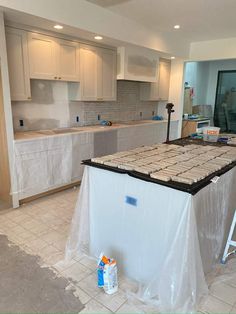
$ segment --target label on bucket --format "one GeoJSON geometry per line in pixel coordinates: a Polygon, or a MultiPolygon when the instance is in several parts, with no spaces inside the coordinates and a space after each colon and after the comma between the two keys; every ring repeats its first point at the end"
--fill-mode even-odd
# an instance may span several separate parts
{"type": "Polygon", "coordinates": [[[210,135],[218,135],[218,131],[214,130],[207,130],[207,134],[210,135]]]}

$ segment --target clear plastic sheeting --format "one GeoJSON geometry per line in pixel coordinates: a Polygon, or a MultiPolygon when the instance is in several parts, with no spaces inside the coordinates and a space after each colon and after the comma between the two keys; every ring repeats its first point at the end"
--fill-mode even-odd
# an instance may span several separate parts
{"type": "Polygon", "coordinates": [[[156,307],[161,312],[190,312],[196,310],[201,298],[209,292],[205,278],[220,260],[236,203],[236,194],[233,189],[236,183],[236,172],[235,168],[222,175],[216,183],[211,183],[193,196],[187,193],[166,187],[157,184],[136,179],[125,174],[121,174],[86,166],[79,197],[72,222],[71,230],[66,249],[66,257],[67,261],[79,254],[84,253],[92,257],[98,257],[101,251],[117,260],[118,268],[123,274],[139,283],[139,288],[136,293],[136,297],[156,307]]]}
{"type": "Polygon", "coordinates": [[[15,171],[17,183],[17,188],[16,192],[18,193],[20,199],[49,190],[50,188],[57,187],[62,184],[70,183],[70,176],[72,171],[71,167],[72,163],[72,139],[70,135],[66,136],[52,136],[39,139],[35,139],[22,142],[22,141],[15,142],[15,171]]]}
{"type": "Polygon", "coordinates": [[[34,195],[45,192],[58,187],[75,182],[82,179],[83,167],[80,162],[84,159],[90,158],[93,153],[93,133],[80,133],[76,134],[68,134],[52,136],[47,136],[25,140],[16,140],[14,146],[15,159],[14,168],[14,187],[11,193],[17,193],[19,198],[21,199],[34,195]]]}

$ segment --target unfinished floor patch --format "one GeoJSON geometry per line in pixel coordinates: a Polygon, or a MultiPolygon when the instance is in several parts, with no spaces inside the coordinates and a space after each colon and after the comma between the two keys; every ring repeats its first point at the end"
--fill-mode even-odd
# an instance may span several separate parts
{"type": "Polygon", "coordinates": [[[58,278],[50,268],[41,268],[38,263],[38,257],[29,255],[24,252],[14,245],[11,245],[6,236],[0,234],[0,272],[1,276],[0,285],[0,313],[77,313],[82,310],[83,306],[79,299],[74,296],[72,291],[64,290],[68,285],[68,281],[64,278],[58,278]]]}

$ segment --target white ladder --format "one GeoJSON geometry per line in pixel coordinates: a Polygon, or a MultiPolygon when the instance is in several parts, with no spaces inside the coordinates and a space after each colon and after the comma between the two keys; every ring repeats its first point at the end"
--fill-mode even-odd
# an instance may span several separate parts
{"type": "Polygon", "coordinates": [[[233,241],[232,238],[236,224],[236,211],[235,211],[232,223],[230,229],[230,230],[226,244],[226,246],[224,252],[223,257],[221,262],[224,264],[229,255],[234,254],[236,253],[236,249],[228,253],[229,247],[232,246],[236,248],[236,241],[233,241]]]}

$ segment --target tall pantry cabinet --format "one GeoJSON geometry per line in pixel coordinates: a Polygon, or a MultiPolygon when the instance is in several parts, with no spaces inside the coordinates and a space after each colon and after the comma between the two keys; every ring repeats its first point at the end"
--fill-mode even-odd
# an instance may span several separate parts
{"type": "Polygon", "coordinates": [[[6,39],[7,49],[8,65],[10,84],[11,100],[20,101],[29,100],[31,99],[30,82],[28,60],[27,35],[25,31],[18,29],[10,28],[6,28],[6,39]]]}

